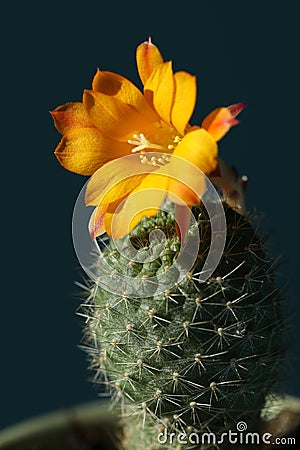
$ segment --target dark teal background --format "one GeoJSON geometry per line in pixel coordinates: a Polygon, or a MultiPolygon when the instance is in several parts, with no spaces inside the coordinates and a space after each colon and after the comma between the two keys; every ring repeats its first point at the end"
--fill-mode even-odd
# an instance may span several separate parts
{"type": "Polygon", "coordinates": [[[74,203],[86,179],[61,168],[52,153],[60,137],[54,128],[48,111],[68,101],[80,101],[83,89],[88,89],[97,67],[122,74],[139,84],[135,63],[135,47],[150,35],[167,60],[172,58],[175,70],[185,70],[196,75],[198,83],[198,104],[192,122],[198,125],[207,113],[218,106],[246,100],[250,104],[240,117],[241,122],[219,144],[221,156],[249,178],[247,197],[248,207],[262,212],[264,228],[269,232],[272,252],[284,256],[281,271],[287,282],[285,311],[291,318],[292,337],[287,345],[292,349],[282,371],[284,391],[291,394],[300,395],[299,380],[299,267],[299,70],[299,34],[298,11],[289,7],[293,2],[229,1],[199,1],[179,2],[93,2],[20,2],[2,10],[1,100],[2,120],[2,224],[6,226],[2,236],[2,260],[4,267],[1,291],[1,339],[0,428],[37,414],[96,398],[96,390],[87,380],[85,355],[79,350],[82,320],[74,314],[80,300],[74,281],[82,278],[72,244],[71,220],[74,203]]]}

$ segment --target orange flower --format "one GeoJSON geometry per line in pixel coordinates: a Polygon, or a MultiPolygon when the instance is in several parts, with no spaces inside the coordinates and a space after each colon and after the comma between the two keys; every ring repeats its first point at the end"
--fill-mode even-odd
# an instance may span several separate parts
{"type": "Polygon", "coordinates": [[[216,109],[205,118],[201,126],[190,126],[189,121],[195,108],[196,96],[196,78],[184,71],[173,73],[171,61],[164,62],[159,50],[150,40],[138,46],[136,54],[138,71],[144,87],[143,93],[127,79],[115,73],[98,70],[92,82],[92,89],[84,91],[82,102],[68,103],[55,109],[52,114],[56,128],[64,136],[56,149],[55,154],[60,163],[68,170],[84,175],[93,175],[88,183],[86,195],[86,203],[97,207],[94,213],[91,224],[91,233],[94,238],[106,231],[115,238],[120,238],[133,229],[143,215],[155,215],[166,196],[176,203],[182,202],[190,206],[199,202],[199,189],[203,191],[205,187],[204,179],[197,181],[201,185],[197,192],[181,181],[180,168],[176,162],[179,158],[208,174],[216,169],[218,152],[217,143],[231,127],[237,123],[235,116],[243,109],[244,103],[216,109]],[[138,164],[149,166],[150,173],[141,173],[128,177],[128,173],[132,173],[132,159],[121,157],[138,154],[138,164]],[[117,179],[117,183],[104,194],[105,188],[113,179],[117,179]],[[116,178],[116,164],[111,164],[118,159],[118,175],[116,178]],[[105,167],[105,179],[103,175],[102,167],[105,167]],[[112,219],[115,225],[112,231],[112,219]],[[140,191],[143,195],[137,196],[140,191]]]}

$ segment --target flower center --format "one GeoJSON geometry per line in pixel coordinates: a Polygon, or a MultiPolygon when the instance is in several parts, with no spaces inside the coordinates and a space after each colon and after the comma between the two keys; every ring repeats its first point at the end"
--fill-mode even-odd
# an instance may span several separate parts
{"type": "Polygon", "coordinates": [[[148,140],[143,133],[139,133],[141,134],[133,134],[134,140],[129,139],[128,142],[131,146],[132,145],[136,147],[131,150],[133,154],[134,153],[145,150],[146,149],[151,149],[162,150],[166,152],[171,151],[173,151],[176,147],[181,142],[181,138],[177,135],[175,137],[172,142],[172,144],[166,145],[168,144],[162,145],[153,143],[148,140]]]}
{"type": "Polygon", "coordinates": [[[173,143],[168,145],[162,145],[153,143],[148,140],[143,133],[138,134],[133,134],[134,140],[129,139],[127,142],[135,147],[131,150],[133,154],[134,153],[140,152],[140,159],[142,164],[146,164],[159,167],[163,166],[170,162],[170,154],[176,147],[181,141],[181,137],[177,136],[173,139],[173,143]],[[146,155],[145,149],[150,149],[159,150],[163,152],[157,157],[153,156],[149,158],[146,155]]]}

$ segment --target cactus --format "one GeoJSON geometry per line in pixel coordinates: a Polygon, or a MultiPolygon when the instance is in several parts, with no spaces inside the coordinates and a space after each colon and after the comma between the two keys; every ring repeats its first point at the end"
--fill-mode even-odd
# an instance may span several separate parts
{"type": "Polygon", "coordinates": [[[137,68],[144,88],[142,92],[127,79],[117,74],[98,70],[92,82],[92,90],[84,90],[82,102],[70,102],[52,111],[55,126],[63,136],[55,151],[56,157],[66,169],[84,175],[91,175],[85,193],[85,204],[95,208],[85,228],[80,208],[75,221],[75,248],[83,248],[98,239],[100,255],[90,268],[79,260],[94,281],[80,313],[87,318],[84,340],[96,381],[104,383],[111,395],[112,405],[118,407],[124,420],[123,449],[146,450],[180,448],[209,448],[216,443],[198,441],[204,436],[222,441],[225,433],[238,425],[255,427],[265,403],[277,380],[282,354],[281,336],[284,327],[280,309],[281,295],[276,285],[274,262],[266,252],[263,240],[246,214],[243,199],[244,178],[238,180],[235,173],[218,155],[218,141],[238,122],[236,118],[245,107],[243,102],[212,110],[199,125],[189,124],[196,103],[196,81],[194,76],[182,71],[174,73],[171,61],[165,62],[159,50],[149,39],[136,47],[137,68]],[[211,185],[216,198],[210,196],[211,185]],[[212,250],[211,242],[219,243],[212,250]],[[84,234],[89,230],[88,240],[84,234]]]}
{"type": "MultiPolygon", "coordinates": [[[[203,433],[212,433],[219,438],[228,429],[234,430],[237,423],[243,421],[254,430],[267,397],[277,381],[282,352],[282,331],[284,327],[280,309],[281,297],[274,278],[274,263],[264,248],[263,240],[248,217],[240,215],[224,203],[227,226],[227,237],[223,255],[216,269],[207,281],[199,282],[199,274],[208,251],[211,237],[210,220],[203,205],[192,208],[201,237],[197,262],[184,279],[162,294],[133,297],[112,294],[101,286],[91,285],[89,298],[82,307],[84,315],[88,318],[84,340],[96,381],[105,384],[111,394],[112,405],[119,408],[124,419],[124,448],[132,450],[188,448],[211,448],[208,444],[199,445],[199,440],[203,433]]],[[[172,213],[160,211],[156,217],[146,218],[130,233],[130,242],[139,252],[159,244],[149,240],[150,231],[160,229],[167,237],[158,258],[150,262],[136,262],[126,259],[113,240],[109,241],[98,264],[109,263],[113,283],[115,274],[123,273],[141,281],[154,276],[173,264],[180,247],[172,213]]]]}

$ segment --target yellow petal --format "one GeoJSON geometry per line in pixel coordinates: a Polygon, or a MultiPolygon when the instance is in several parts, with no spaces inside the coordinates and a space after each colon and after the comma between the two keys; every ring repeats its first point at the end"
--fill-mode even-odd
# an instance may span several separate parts
{"type": "Polygon", "coordinates": [[[141,212],[136,212],[132,218],[130,219],[131,216],[127,213],[127,207],[123,207],[121,212],[107,213],[104,217],[105,229],[108,235],[114,239],[119,239],[125,236],[131,232],[137,225],[143,217],[148,217],[155,216],[158,212],[159,208],[145,209],[141,212]]]}
{"type": "Polygon", "coordinates": [[[148,41],[144,42],[137,47],[136,54],[137,66],[140,78],[144,85],[146,81],[150,76],[154,68],[159,64],[163,62],[163,58],[158,48],[152,43],[150,39],[148,41]]]}
{"type": "Polygon", "coordinates": [[[85,91],[83,97],[83,102],[86,109],[93,124],[104,134],[114,139],[126,142],[130,138],[132,138],[134,133],[146,133],[153,126],[149,119],[130,105],[127,104],[117,98],[95,91],[85,91]]]}
{"type": "Polygon", "coordinates": [[[192,206],[198,204],[200,200],[200,198],[206,187],[205,178],[200,173],[196,182],[188,183],[193,186],[194,189],[190,188],[186,185],[184,181],[179,181],[174,179],[170,179],[169,184],[168,191],[168,197],[171,202],[177,205],[185,205],[192,206]]]}
{"type": "MultiPolygon", "coordinates": [[[[129,193],[137,186],[141,183],[147,174],[145,174],[144,165],[143,167],[137,154],[136,157],[122,158],[109,162],[99,169],[91,178],[88,183],[85,196],[85,201],[87,205],[95,206],[106,203],[110,203],[129,193]]],[[[148,166],[147,170],[154,171],[155,167],[148,166]]]]}
{"type": "Polygon", "coordinates": [[[50,112],[54,120],[54,124],[57,129],[61,134],[65,134],[69,131],[74,128],[92,128],[94,127],[92,123],[89,118],[88,114],[85,109],[83,104],[79,102],[70,102],[60,106],[54,110],[50,112]]]}
{"type": "Polygon", "coordinates": [[[169,60],[169,62],[162,63],[155,67],[150,76],[146,81],[144,87],[144,93],[147,100],[149,104],[153,105],[154,108],[158,113],[162,119],[169,123],[171,118],[171,109],[173,104],[174,96],[174,81],[172,68],[172,64],[169,60]]]}
{"type": "Polygon", "coordinates": [[[103,196],[103,191],[99,193],[99,188],[97,187],[98,192],[102,197],[101,204],[108,204],[118,200],[122,197],[129,195],[138,185],[142,182],[145,175],[137,175],[125,178],[127,174],[124,174],[124,178],[119,182],[110,188],[105,191],[105,195],[103,196]]]}
{"type": "Polygon", "coordinates": [[[108,233],[115,239],[119,239],[129,233],[140,221],[142,217],[146,216],[148,217],[156,215],[167,193],[166,189],[168,181],[167,177],[159,176],[154,173],[149,175],[131,192],[122,205],[120,211],[116,210],[114,216],[109,218],[110,224],[107,220],[105,215],[105,226],[108,233]]]}
{"type": "Polygon", "coordinates": [[[68,170],[83,175],[91,175],[99,169],[99,168],[112,159],[118,158],[131,153],[131,147],[128,143],[123,143],[111,140],[99,132],[99,130],[90,128],[74,128],[65,135],[55,150],[55,155],[62,166],[68,170]]]}
{"type": "Polygon", "coordinates": [[[215,141],[212,137],[206,130],[202,128],[198,128],[186,134],[182,140],[176,148],[173,153],[174,156],[177,156],[182,158],[194,165],[203,172],[207,174],[214,170],[216,168],[217,164],[218,147],[215,141]]]}
{"type": "Polygon", "coordinates": [[[175,90],[174,103],[172,109],[171,116],[171,120],[173,124],[180,134],[184,135],[185,129],[187,124],[191,117],[194,110],[196,99],[196,78],[188,73],[186,72],[178,72],[174,74],[175,86],[175,90]]]}
{"type": "Polygon", "coordinates": [[[205,187],[205,181],[202,176],[202,173],[192,164],[180,157],[172,156],[169,163],[157,169],[154,173],[147,176],[144,181],[142,186],[138,186],[138,189],[154,188],[163,190],[172,202],[178,204],[182,204],[193,205],[199,202],[199,197],[202,193],[205,187]]]}
{"type": "Polygon", "coordinates": [[[164,169],[168,174],[168,197],[171,202],[180,205],[187,205],[191,206],[198,203],[201,196],[206,186],[206,182],[202,172],[198,170],[198,168],[181,157],[175,157],[173,155],[169,164],[164,169]]]}
{"type": "Polygon", "coordinates": [[[228,108],[222,107],[214,110],[205,118],[201,126],[208,131],[213,137],[218,142],[229,130],[234,125],[238,124],[238,120],[234,117],[228,108]]]}
{"type": "Polygon", "coordinates": [[[169,192],[168,196],[171,201],[178,204],[182,202],[190,206],[199,202],[200,198],[206,187],[206,180],[204,174],[209,173],[214,170],[217,164],[217,145],[213,138],[209,135],[206,130],[198,128],[185,135],[182,141],[178,145],[172,155],[170,164],[166,166],[172,179],[170,180],[168,188],[169,192]]]}
{"type": "Polygon", "coordinates": [[[106,232],[110,235],[111,222],[114,216],[116,210],[121,202],[123,201],[124,197],[112,203],[105,205],[100,205],[95,208],[90,218],[89,225],[89,229],[92,240],[99,236],[106,232]]]}
{"type": "Polygon", "coordinates": [[[92,87],[93,90],[117,99],[126,104],[129,105],[137,111],[142,114],[150,121],[157,121],[158,119],[157,115],[149,105],[142,93],[136,86],[123,76],[110,72],[98,70],[93,80],[92,87]]]}

